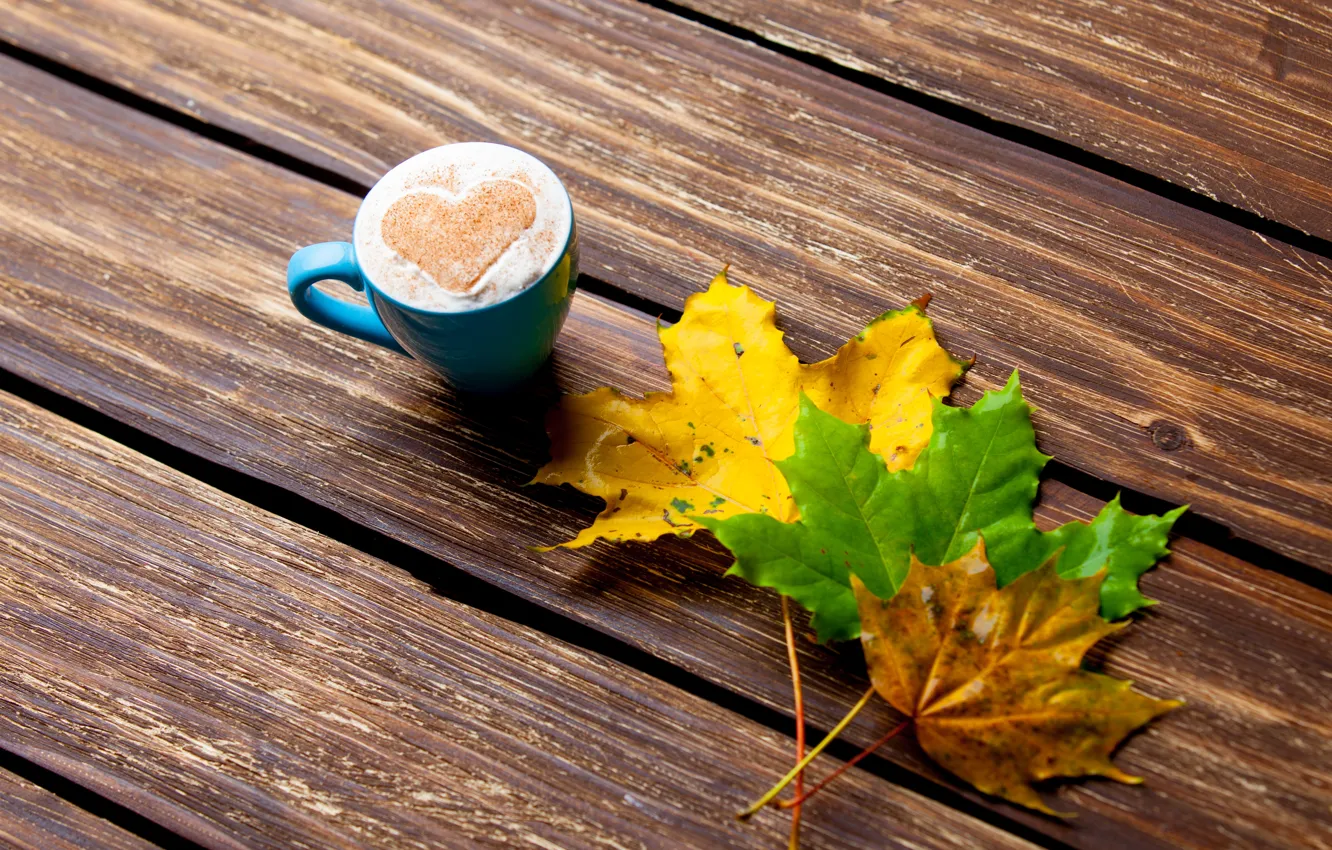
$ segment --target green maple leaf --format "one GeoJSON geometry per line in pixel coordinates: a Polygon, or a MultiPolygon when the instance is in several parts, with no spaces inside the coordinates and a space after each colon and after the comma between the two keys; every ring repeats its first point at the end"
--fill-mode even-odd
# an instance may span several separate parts
{"type": "Polygon", "coordinates": [[[1033,523],[1032,505],[1038,491],[1040,471],[1049,458],[1036,449],[1030,414],[1015,373],[1003,390],[987,393],[969,410],[934,403],[932,440],[911,469],[890,474],[881,458],[867,450],[867,428],[846,423],[803,398],[795,430],[795,453],[777,465],[787,481],[802,519],[788,524],[757,513],[720,520],[698,518],[737,558],[728,572],[793,597],[813,613],[812,625],[822,640],[852,639],[861,629],[849,578],[853,573],[878,597],[891,599],[906,578],[912,550],[923,564],[947,564],[970,551],[982,535],[1000,587],[1041,565],[1062,548],[1057,570],[1065,578],[1092,576],[1105,567],[1108,574],[1101,590],[1101,614],[1114,620],[1150,603],[1137,589],[1137,578],[1168,552],[1166,534],[1184,507],[1162,516],[1133,516],[1124,512],[1116,496],[1091,523],[1071,522],[1050,532],[1040,532],[1033,523]]]}

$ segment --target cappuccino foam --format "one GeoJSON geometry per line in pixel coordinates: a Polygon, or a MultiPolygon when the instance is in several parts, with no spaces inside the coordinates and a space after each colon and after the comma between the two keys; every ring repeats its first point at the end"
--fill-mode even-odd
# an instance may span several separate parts
{"type": "Polygon", "coordinates": [[[462,143],[439,147],[417,155],[396,166],[373,187],[358,213],[354,234],[356,256],[363,272],[388,296],[417,308],[441,311],[464,311],[496,303],[518,293],[543,276],[557,260],[568,239],[572,221],[568,195],[552,171],[531,155],[507,146],[485,143],[462,143]]]}

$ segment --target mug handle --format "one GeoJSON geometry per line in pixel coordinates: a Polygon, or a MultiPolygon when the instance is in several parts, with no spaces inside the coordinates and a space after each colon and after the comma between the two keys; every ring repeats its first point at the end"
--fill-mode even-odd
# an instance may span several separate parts
{"type": "Polygon", "coordinates": [[[299,312],[311,321],[336,331],[376,344],[411,357],[392,336],[371,306],[342,302],[312,287],[321,280],[337,280],[358,291],[363,291],[364,286],[352,245],[346,242],[327,242],[304,247],[294,253],[288,264],[287,277],[290,298],[299,312]]]}

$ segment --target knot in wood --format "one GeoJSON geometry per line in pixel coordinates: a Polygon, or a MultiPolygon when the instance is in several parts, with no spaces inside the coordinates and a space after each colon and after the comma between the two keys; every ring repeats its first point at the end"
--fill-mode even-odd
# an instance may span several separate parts
{"type": "Polygon", "coordinates": [[[1187,432],[1182,426],[1163,420],[1157,420],[1148,426],[1148,431],[1155,446],[1164,451],[1171,452],[1182,448],[1189,444],[1190,440],[1187,432]]]}

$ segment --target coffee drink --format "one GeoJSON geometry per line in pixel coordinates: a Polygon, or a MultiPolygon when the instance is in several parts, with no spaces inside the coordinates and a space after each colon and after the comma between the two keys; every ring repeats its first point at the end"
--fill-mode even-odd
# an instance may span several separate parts
{"type": "Polygon", "coordinates": [[[463,143],[438,147],[415,156],[396,166],[373,187],[357,216],[354,235],[355,255],[363,273],[390,297],[418,309],[451,312],[470,310],[503,301],[543,277],[563,252],[572,228],[572,208],[562,184],[549,168],[529,154],[507,146],[484,143],[463,143]]]}

